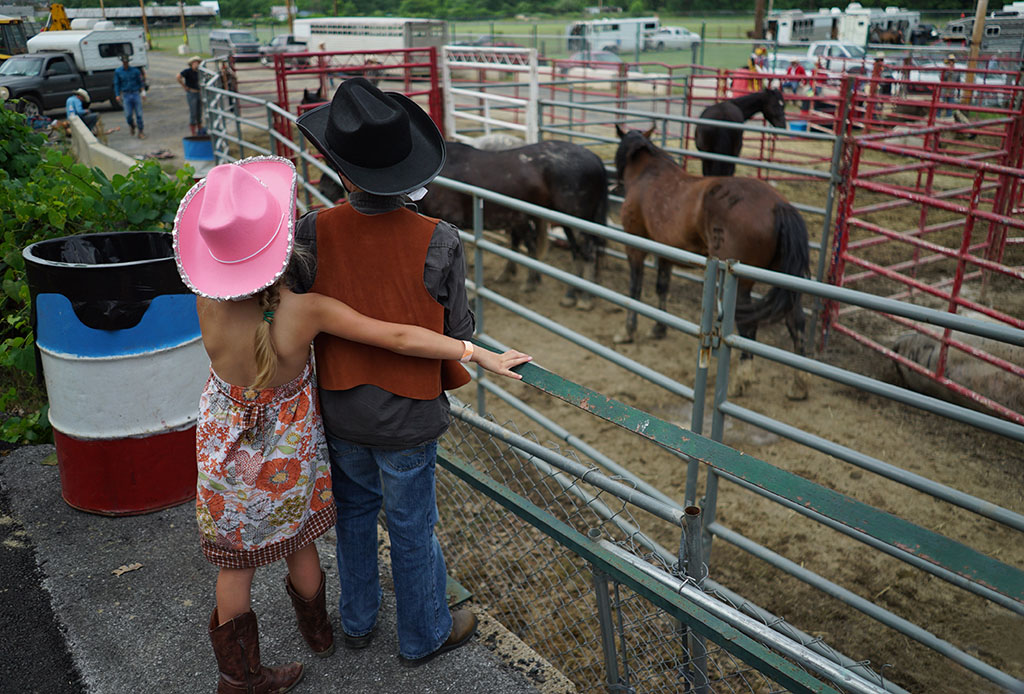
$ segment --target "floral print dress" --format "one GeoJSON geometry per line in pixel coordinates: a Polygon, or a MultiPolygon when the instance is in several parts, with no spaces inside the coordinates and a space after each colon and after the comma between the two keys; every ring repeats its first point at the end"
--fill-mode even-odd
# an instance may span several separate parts
{"type": "Polygon", "coordinates": [[[330,466],[319,408],[311,355],[302,373],[286,385],[258,390],[227,384],[212,371],[202,394],[197,432],[197,463],[198,467],[197,516],[203,553],[212,564],[227,568],[249,568],[265,565],[292,554],[334,526],[336,514],[331,488],[330,466]]]}

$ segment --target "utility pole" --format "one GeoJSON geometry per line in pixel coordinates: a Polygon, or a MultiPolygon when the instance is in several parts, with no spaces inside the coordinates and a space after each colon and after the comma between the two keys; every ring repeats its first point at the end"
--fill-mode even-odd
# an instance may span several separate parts
{"type": "Polygon", "coordinates": [[[292,0],[286,0],[286,6],[288,21],[288,30],[290,34],[294,34],[294,17],[292,4],[292,0]]]}
{"type": "Polygon", "coordinates": [[[101,13],[102,17],[104,20],[106,19],[105,8],[103,0],[100,0],[101,13]]]}

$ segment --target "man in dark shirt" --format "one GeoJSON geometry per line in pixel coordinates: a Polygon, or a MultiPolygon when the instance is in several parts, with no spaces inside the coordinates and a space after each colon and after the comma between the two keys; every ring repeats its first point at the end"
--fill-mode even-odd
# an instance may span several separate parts
{"type": "Polygon", "coordinates": [[[190,131],[193,136],[197,135],[201,126],[200,76],[198,68],[202,60],[198,55],[189,59],[188,67],[178,74],[177,80],[184,89],[186,93],[189,110],[189,121],[190,131]]]}
{"type": "MultiPolygon", "coordinates": [[[[434,471],[437,440],[449,426],[449,404],[442,388],[466,381],[445,381],[451,364],[426,364],[416,359],[388,369],[358,369],[359,360],[334,357],[347,347],[328,340],[316,344],[321,403],[332,463],[333,490],[338,511],[337,546],[341,598],[339,607],[346,646],[359,649],[368,644],[375,628],[381,597],[377,563],[377,519],[382,503],[387,512],[397,610],[399,650],[404,664],[415,666],[466,643],[476,631],[476,618],[467,608],[449,612],[446,601],[446,565],[433,528],[437,520],[434,471]],[[344,384],[352,387],[331,388],[333,378],[344,384]]],[[[349,193],[349,202],[303,217],[296,226],[296,246],[311,251],[315,261],[295,289],[326,292],[379,319],[415,322],[414,316],[428,316],[419,323],[461,340],[472,336],[475,322],[466,298],[464,256],[458,232],[452,225],[417,215],[406,203],[439,173],[444,161],[444,141],[427,114],[404,95],[382,92],[362,77],[344,81],[331,102],[299,117],[298,126],[339,174],[349,193]],[[333,249],[373,248],[361,257],[333,249]]]]}

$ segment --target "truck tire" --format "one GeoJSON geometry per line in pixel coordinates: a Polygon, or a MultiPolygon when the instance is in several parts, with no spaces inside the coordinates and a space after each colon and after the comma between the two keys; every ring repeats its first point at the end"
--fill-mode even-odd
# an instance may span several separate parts
{"type": "Polygon", "coordinates": [[[26,95],[18,98],[22,101],[18,104],[17,111],[23,114],[27,117],[34,117],[42,115],[42,108],[40,99],[38,97],[31,95],[26,95]]]}

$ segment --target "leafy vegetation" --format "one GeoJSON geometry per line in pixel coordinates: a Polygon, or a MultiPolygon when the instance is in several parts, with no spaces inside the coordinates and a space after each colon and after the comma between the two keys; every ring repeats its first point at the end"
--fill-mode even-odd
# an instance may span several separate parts
{"type": "Polygon", "coordinates": [[[50,439],[44,395],[35,373],[34,341],[29,322],[29,288],[25,276],[22,250],[33,242],[75,234],[116,230],[169,229],[179,201],[193,182],[190,169],[182,169],[173,178],[164,173],[156,162],[148,161],[135,166],[128,175],[107,176],[98,169],[86,167],[61,147],[50,146],[43,135],[32,130],[22,114],[0,107],[0,182],[0,316],[0,366],[4,375],[0,383],[0,441],[11,443],[36,443],[50,439]]]}

